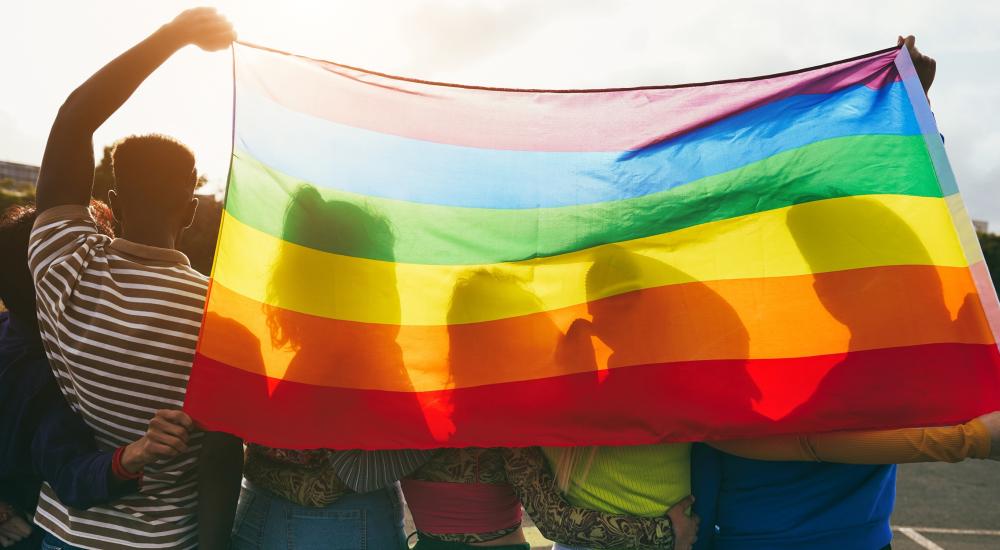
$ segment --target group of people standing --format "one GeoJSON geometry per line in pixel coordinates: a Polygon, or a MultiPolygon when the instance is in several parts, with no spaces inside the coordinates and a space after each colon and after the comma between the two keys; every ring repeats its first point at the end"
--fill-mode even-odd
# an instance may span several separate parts
{"type": "MultiPolygon", "coordinates": [[[[405,547],[401,491],[415,523],[417,549],[528,548],[520,523],[525,509],[543,534],[564,548],[879,549],[889,546],[896,462],[1000,457],[1000,413],[992,413],[957,426],[830,434],[697,444],[664,444],[628,447],[445,449],[426,451],[290,450],[245,443],[229,434],[200,431],[181,409],[204,309],[207,281],[175,247],[197,208],[195,158],[182,144],[160,135],[125,138],[113,150],[115,189],[109,196],[110,208],[90,198],[94,167],[92,135],[152,72],[178,50],[191,43],[211,52],[228,47],[235,37],[231,25],[212,9],[190,9],[102,68],[68,97],[52,126],[38,180],[36,205],[10,209],[0,223],[1,256],[10,263],[0,273],[0,297],[8,309],[0,322],[0,545],[21,548],[290,548],[397,549],[405,547]],[[118,221],[120,236],[113,235],[112,219],[118,221]]],[[[933,76],[933,61],[916,51],[911,38],[905,39],[927,89],[933,76]]]]}

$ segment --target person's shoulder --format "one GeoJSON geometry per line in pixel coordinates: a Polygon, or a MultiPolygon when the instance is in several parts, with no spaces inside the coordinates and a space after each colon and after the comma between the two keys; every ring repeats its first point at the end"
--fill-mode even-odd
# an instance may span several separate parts
{"type": "Polygon", "coordinates": [[[87,206],[75,204],[68,204],[48,208],[38,213],[32,228],[33,233],[45,228],[55,225],[77,222],[85,224],[93,225],[93,219],[87,206]]]}
{"type": "Polygon", "coordinates": [[[87,206],[71,204],[52,207],[40,212],[33,223],[28,244],[28,263],[35,279],[44,278],[52,266],[67,264],[73,273],[79,273],[84,263],[89,263],[89,258],[103,254],[104,248],[112,239],[99,231],[87,206]]]}
{"type": "Polygon", "coordinates": [[[210,280],[207,276],[196,270],[188,264],[180,264],[175,272],[178,279],[182,280],[188,285],[207,298],[208,287],[210,280]]]}

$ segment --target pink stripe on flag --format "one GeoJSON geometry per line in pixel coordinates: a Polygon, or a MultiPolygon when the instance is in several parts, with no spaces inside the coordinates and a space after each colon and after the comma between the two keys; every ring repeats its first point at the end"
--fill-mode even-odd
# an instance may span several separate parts
{"type": "Polygon", "coordinates": [[[826,66],[770,78],[690,85],[607,90],[599,93],[576,93],[572,91],[502,90],[422,82],[383,75],[321,61],[237,45],[237,81],[243,93],[258,93],[290,109],[354,127],[426,141],[482,148],[535,151],[565,151],[586,152],[634,150],[675,137],[724,118],[792,95],[832,93],[860,83],[875,89],[899,79],[893,61],[898,51],[894,49],[826,66]]]}

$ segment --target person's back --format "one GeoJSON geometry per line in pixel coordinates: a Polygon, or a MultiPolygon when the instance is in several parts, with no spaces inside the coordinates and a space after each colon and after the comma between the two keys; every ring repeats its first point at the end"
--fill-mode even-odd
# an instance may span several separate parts
{"type": "Polygon", "coordinates": [[[608,512],[645,517],[656,517],[691,493],[690,480],[690,443],[630,446],[608,446],[589,448],[545,447],[543,450],[549,463],[560,478],[567,500],[574,505],[608,512]]]}
{"type": "Polygon", "coordinates": [[[703,518],[703,528],[695,548],[707,550],[787,550],[805,548],[820,550],[849,548],[861,550],[878,550],[889,545],[892,537],[889,521],[894,504],[896,467],[892,465],[863,465],[814,462],[772,462],[742,458],[699,444],[694,447],[693,480],[696,512],[703,518]],[[716,527],[716,533],[711,533],[713,523],[716,527]]]}
{"type": "MultiPolygon", "coordinates": [[[[60,109],[49,135],[36,189],[38,215],[29,242],[29,264],[37,294],[39,327],[51,367],[68,402],[94,430],[101,447],[112,450],[142,434],[151,412],[182,407],[207,293],[207,278],[192,269],[186,257],[175,248],[180,235],[191,223],[198,203],[193,194],[197,178],[193,153],[179,143],[163,136],[131,137],[119,143],[111,155],[116,187],[108,197],[123,238],[112,239],[97,232],[87,208],[92,190],[94,167],[92,137],[97,128],[119,108],[151,72],[187,43],[212,51],[228,47],[234,38],[232,27],[211,8],[186,11],[97,72],[70,95],[60,109]]],[[[183,548],[197,546],[198,439],[178,432],[177,457],[145,467],[141,493],[83,511],[62,504],[46,484],[41,492],[35,522],[51,534],[45,539],[54,545],[94,548],[183,548]]]]}
{"type": "Polygon", "coordinates": [[[521,527],[522,504],[544,536],[564,544],[592,545],[604,548],[680,548],[674,537],[679,523],[684,521],[684,505],[642,518],[590,509],[569,503],[559,490],[542,453],[537,447],[521,448],[481,448],[441,449],[424,465],[401,482],[418,534],[417,549],[451,548],[456,549],[489,546],[505,548],[527,548],[521,527]]]}
{"type": "MultiPolygon", "coordinates": [[[[182,407],[207,289],[206,278],[191,268],[185,256],[178,251],[147,246],[122,239],[112,239],[98,234],[85,207],[73,205],[50,208],[39,215],[33,230],[28,254],[39,297],[39,322],[50,362],[68,402],[94,427],[99,442],[108,449],[128,443],[144,430],[149,415],[159,409],[174,409],[182,407]]],[[[75,545],[159,543],[169,546],[185,542],[193,545],[196,534],[195,509],[197,502],[195,460],[198,446],[194,437],[186,452],[172,460],[145,468],[142,493],[118,500],[114,505],[82,511],[63,506],[46,484],[40,496],[37,523],[61,539],[75,545]]]]}

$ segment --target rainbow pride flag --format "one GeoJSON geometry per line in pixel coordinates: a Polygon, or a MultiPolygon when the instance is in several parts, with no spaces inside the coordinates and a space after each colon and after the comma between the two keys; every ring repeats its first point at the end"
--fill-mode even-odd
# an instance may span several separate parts
{"type": "Polygon", "coordinates": [[[931,113],[906,50],[890,49],[809,69],[770,76],[700,84],[593,90],[498,89],[412,80],[245,45],[235,46],[235,144],[219,247],[185,408],[203,425],[277,448],[402,448],[649,443],[961,422],[1000,406],[1000,308],[931,113]]]}

